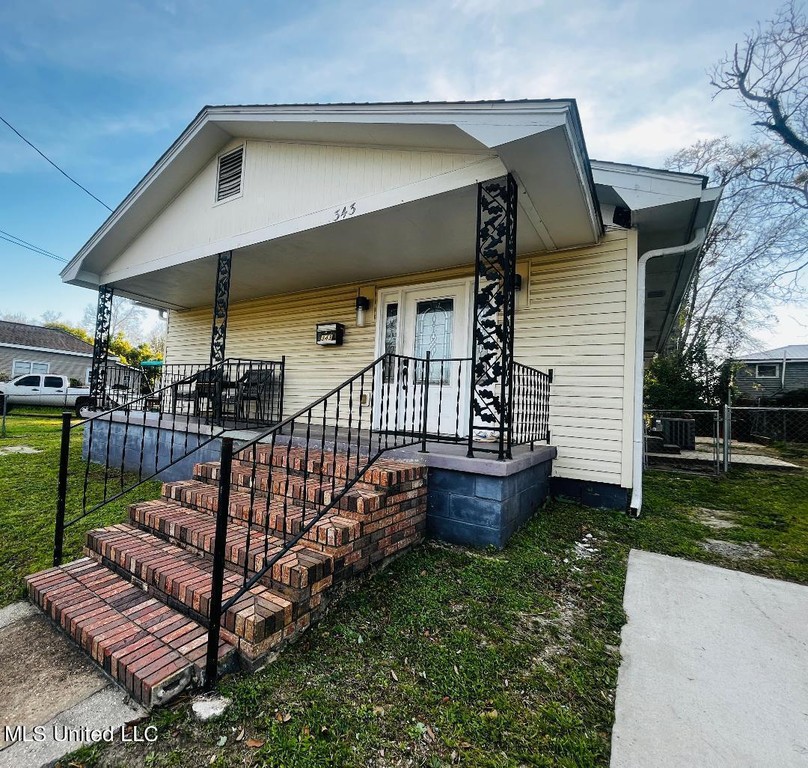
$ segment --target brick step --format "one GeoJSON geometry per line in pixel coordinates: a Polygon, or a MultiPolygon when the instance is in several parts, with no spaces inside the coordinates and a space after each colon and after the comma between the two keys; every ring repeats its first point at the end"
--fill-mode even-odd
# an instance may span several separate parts
{"type": "MultiPolygon", "coordinates": [[[[130,519],[134,524],[173,543],[202,555],[212,555],[215,535],[215,519],[209,512],[192,509],[172,500],[160,499],[131,505],[129,509],[130,519]]],[[[290,549],[273,567],[263,583],[292,597],[296,600],[302,600],[318,592],[330,583],[332,560],[327,554],[309,549],[302,541],[290,549]]],[[[282,540],[270,535],[265,553],[264,533],[242,525],[230,525],[227,532],[226,560],[229,566],[242,571],[246,559],[248,571],[255,572],[283,548],[282,540]],[[250,538],[248,553],[248,534],[250,538]]]]}
{"type": "MultiPolygon", "coordinates": [[[[148,707],[167,702],[193,683],[203,684],[207,636],[206,628],[169,607],[119,576],[88,558],[83,558],[66,565],[40,572],[25,578],[29,597],[115,680],[125,688],[133,698],[148,707]]],[[[219,666],[223,672],[235,663],[235,648],[223,640],[219,647],[219,666]]]]}
{"type": "MultiPolygon", "coordinates": [[[[270,494],[274,497],[280,496],[301,502],[305,499],[307,504],[317,508],[331,503],[332,499],[336,498],[335,508],[341,512],[351,512],[359,514],[367,514],[378,510],[384,505],[388,489],[380,489],[368,483],[358,483],[343,494],[345,481],[339,479],[334,482],[327,475],[321,479],[318,473],[307,477],[288,472],[284,469],[271,471],[267,465],[253,465],[246,463],[238,463],[233,465],[231,476],[231,487],[237,490],[250,490],[254,481],[256,494],[270,494]]],[[[194,479],[211,484],[218,484],[220,475],[219,462],[207,462],[194,465],[194,479]]]]}
{"type": "MultiPolygon", "coordinates": [[[[306,509],[290,500],[271,499],[266,496],[252,498],[250,493],[231,489],[229,512],[230,518],[238,524],[248,525],[251,502],[253,509],[252,523],[262,532],[267,528],[277,536],[282,536],[284,531],[290,535],[296,535],[304,525],[310,522],[316,511],[311,505],[306,509]]],[[[218,486],[194,480],[165,483],[162,490],[163,498],[175,501],[187,507],[215,515],[218,508],[218,486]]],[[[356,521],[328,511],[304,536],[305,540],[317,543],[325,547],[340,547],[346,545],[359,535],[360,524],[356,521]]]]}
{"type": "MultiPolygon", "coordinates": [[[[158,598],[206,625],[210,614],[212,562],[126,523],[90,531],[87,535],[87,554],[105,566],[113,568],[122,576],[147,589],[158,598]]],[[[262,585],[255,585],[222,617],[222,628],[234,636],[228,640],[234,643],[242,640],[250,644],[256,644],[281,631],[293,621],[293,603],[282,596],[274,593],[262,585]]],[[[225,603],[243,584],[242,575],[226,571],[222,599],[225,603]]]]}
{"type": "MultiPolygon", "coordinates": [[[[286,467],[295,472],[303,472],[307,470],[309,474],[319,474],[321,470],[325,475],[342,479],[354,476],[357,470],[356,452],[352,452],[349,459],[347,451],[338,451],[335,456],[333,451],[320,451],[316,440],[306,455],[305,447],[293,446],[287,451],[287,446],[278,444],[274,445],[263,443],[243,451],[237,451],[234,457],[234,462],[252,464],[256,455],[259,465],[278,467],[286,467]]],[[[420,475],[422,468],[421,464],[383,457],[376,460],[369,469],[364,481],[372,485],[387,487],[415,479],[420,475]]],[[[367,452],[363,450],[359,452],[361,462],[367,460],[367,452]]]]}

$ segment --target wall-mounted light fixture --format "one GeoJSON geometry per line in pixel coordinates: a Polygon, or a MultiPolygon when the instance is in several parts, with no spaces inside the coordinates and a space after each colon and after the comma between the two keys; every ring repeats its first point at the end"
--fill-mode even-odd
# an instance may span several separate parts
{"type": "Polygon", "coordinates": [[[356,299],[356,327],[365,327],[366,312],[370,309],[370,299],[359,294],[356,299]]]}
{"type": "Polygon", "coordinates": [[[519,273],[515,273],[514,278],[514,291],[518,292],[522,290],[522,277],[519,273]]]}

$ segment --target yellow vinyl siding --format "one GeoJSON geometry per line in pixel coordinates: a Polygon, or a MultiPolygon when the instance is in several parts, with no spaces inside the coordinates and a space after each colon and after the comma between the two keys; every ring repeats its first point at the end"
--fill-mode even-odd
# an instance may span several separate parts
{"type": "MultiPolygon", "coordinates": [[[[529,269],[529,306],[516,311],[515,356],[518,361],[543,369],[554,368],[551,402],[552,443],[559,449],[553,472],[557,476],[630,486],[631,363],[633,359],[633,315],[631,293],[636,267],[635,233],[608,234],[599,245],[586,249],[534,256],[520,262],[520,270],[529,269]],[[597,275],[609,275],[603,283],[597,283],[597,275]],[[598,292],[608,285],[606,294],[598,292]]],[[[358,285],[347,285],[235,303],[229,309],[226,356],[286,360],[285,416],[295,412],[357,372],[375,358],[375,299],[364,328],[356,328],[354,306],[358,285]],[[315,324],[330,321],[342,322],[346,326],[344,347],[322,348],[315,344],[315,324]]],[[[209,352],[212,307],[204,307],[188,311],[171,313],[167,353],[168,362],[206,362],[209,352]]],[[[472,276],[473,265],[389,279],[362,286],[362,295],[375,297],[375,290],[472,276]]]]}
{"type": "Polygon", "coordinates": [[[551,440],[559,452],[552,471],[555,476],[603,482],[629,487],[631,464],[626,438],[631,411],[631,379],[627,377],[627,361],[633,360],[633,344],[628,351],[627,344],[633,333],[634,318],[630,290],[635,278],[636,240],[634,233],[610,233],[596,246],[584,249],[537,255],[529,259],[529,307],[517,312],[514,350],[516,359],[542,369],[552,368],[554,372],[550,412],[551,440]]]}

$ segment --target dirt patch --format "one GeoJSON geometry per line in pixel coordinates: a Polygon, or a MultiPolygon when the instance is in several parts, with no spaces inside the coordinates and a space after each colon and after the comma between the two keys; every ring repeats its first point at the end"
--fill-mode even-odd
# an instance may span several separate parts
{"type": "Polygon", "coordinates": [[[758,559],[771,556],[771,552],[757,544],[752,542],[738,543],[712,539],[707,539],[700,543],[706,551],[726,557],[735,560],[743,560],[758,559]]]}
{"type": "Polygon", "coordinates": [[[43,724],[93,693],[107,686],[108,682],[88,658],[84,655],[42,615],[35,614],[0,629],[0,747],[5,746],[2,736],[4,726],[43,724]]]}
{"type": "Polygon", "coordinates": [[[737,513],[729,510],[719,510],[700,507],[695,509],[693,513],[699,522],[715,530],[734,528],[738,526],[735,520],[737,513]]]}
{"type": "Polygon", "coordinates": [[[19,445],[21,446],[8,446],[0,447],[0,456],[6,455],[25,454],[25,455],[32,454],[37,454],[42,452],[41,450],[32,448],[28,446],[19,445]]]}

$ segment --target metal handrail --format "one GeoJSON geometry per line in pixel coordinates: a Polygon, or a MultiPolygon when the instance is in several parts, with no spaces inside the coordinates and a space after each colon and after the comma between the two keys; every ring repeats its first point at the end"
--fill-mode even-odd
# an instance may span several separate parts
{"type": "Polygon", "coordinates": [[[239,374],[255,370],[278,371],[277,403],[272,399],[271,409],[277,408],[278,418],[282,412],[285,361],[248,361],[240,359],[228,359],[213,366],[189,365],[187,370],[198,368],[191,373],[113,408],[106,408],[73,422],[69,411],[63,415],[53,561],[55,566],[61,564],[65,529],[123,497],[195,453],[218,438],[230,428],[223,423],[215,423],[216,405],[214,398],[197,396],[194,408],[185,413],[178,412],[178,398],[170,396],[171,392],[194,385],[202,374],[222,378],[227,371],[235,371],[239,374]],[[66,520],[71,487],[68,483],[69,447],[73,431],[82,428],[86,452],[82,482],[74,486],[78,513],[66,520]],[[111,474],[110,459],[113,441],[112,423],[123,424],[122,444],[117,475],[111,474]],[[100,499],[92,499],[94,487],[91,481],[91,467],[95,459],[104,466],[100,499]],[[146,427],[156,428],[154,459],[146,461],[146,427]],[[136,470],[126,470],[132,463],[132,452],[137,452],[136,470]],[[185,427],[181,432],[175,429],[178,421],[185,427]],[[155,406],[157,419],[150,418],[155,406]],[[166,401],[171,407],[164,408],[166,401]],[[165,439],[167,428],[170,435],[165,439]]]}
{"type": "MultiPolygon", "coordinates": [[[[228,469],[231,457],[250,464],[249,481],[250,498],[246,523],[247,535],[241,587],[222,603],[219,587],[213,590],[209,609],[206,684],[212,686],[216,678],[218,645],[222,617],[255,585],[271,573],[275,565],[329,513],[362,478],[375,461],[387,451],[420,443],[424,451],[428,438],[430,388],[437,386],[441,394],[446,385],[442,379],[433,386],[429,377],[433,366],[450,362],[461,367],[467,358],[433,359],[428,353],[423,359],[387,353],[380,356],[348,379],[270,429],[234,449],[231,437],[223,438],[222,462],[219,474],[219,498],[212,579],[219,580],[224,576],[227,527],[230,499],[231,473],[228,469]],[[299,526],[291,536],[288,528],[290,455],[297,427],[302,430],[300,447],[303,451],[299,526]],[[263,541],[254,542],[255,513],[259,463],[266,469],[265,510],[263,541]],[[280,526],[283,538],[277,551],[270,555],[269,545],[278,526],[269,527],[270,500],[279,495],[283,504],[280,526]],[[286,468],[283,493],[275,493],[271,480],[277,451],[279,465],[286,468]],[[263,561],[252,573],[248,563],[254,562],[256,545],[260,551],[263,543],[263,561]],[[337,455],[340,445],[344,446],[343,471],[337,469],[337,455]],[[266,446],[268,460],[259,462],[259,448],[266,446]],[[314,482],[314,499],[309,500],[309,483],[314,482]],[[370,410],[369,418],[365,421],[364,410],[370,410]],[[306,511],[310,500],[315,509],[306,511]]],[[[459,436],[460,406],[455,411],[455,434],[459,436]]]]}
{"type": "Polygon", "coordinates": [[[550,443],[549,409],[550,386],[553,382],[553,368],[545,371],[514,361],[512,373],[511,398],[509,405],[509,439],[508,450],[513,446],[528,444],[532,451],[536,442],[543,441],[550,443]]]}

